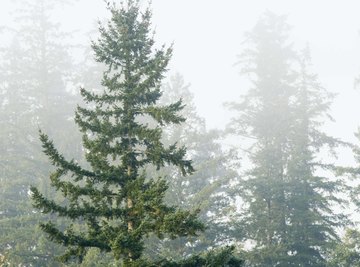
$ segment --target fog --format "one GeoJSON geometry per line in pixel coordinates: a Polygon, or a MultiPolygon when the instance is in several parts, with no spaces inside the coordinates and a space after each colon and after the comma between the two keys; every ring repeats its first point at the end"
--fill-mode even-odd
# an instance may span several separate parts
{"type": "Polygon", "coordinates": [[[359,196],[360,77],[360,2],[354,1],[224,0],[151,0],[150,7],[152,12],[150,33],[147,27],[145,10],[149,5],[147,0],[123,0],[133,8],[110,14],[111,1],[93,0],[1,0],[0,8],[0,266],[137,266],[219,266],[217,262],[230,266],[258,267],[263,266],[360,266],[359,196]],[[117,16],[122,25],[111,33],[108,22],[111,17],[117,16]],[[150,36],[154,29],[154,45],[141,35],[142,26],[150,36]],[[173,52],[168,65],[166,49],[172,45],[173,52]],[[161,99],[157,92],[157,85],[165,92],[161,99]],[[135,42],[129,33],[128,26],[135,31],[135,42]],[[147,44],[159,53],[146,52],[147,44]],[[63,254],[64,265],[54,259],[63,254]],[[131,83],[138,94],[126,88],[131,83]],[[99,35],[99,21],[105,28],[99,35]],[[30,13],[28,8],[33,4],[37,7],[30,13]],[[138,8],[145,15],[136,17],[138,8]],[[184,106],[177,102],[182,97],[184,106]],[[95,62],[94,55],[102,65],[95,62]]]}
{"type": "MultiPolygon", "coordinates": [[[[328,125],[330,132],[349,141],[354,141],[353,134],[359,124],[353,118],[360,114],[360,109],[357,100],[360,93],[354,89],[354,82],[360,71],[360,64],[358,60],[360,53],[358,48],[360,43],[358,11],[359,1],[284,1],[261,1],[257,0],[249,2],[232,0],[228,0],[224,2],[200,0],[195,1],[185,0],[173,0],[169,1],[153,0],[153,25],[156,32],[156,38],[159,43],[169,44],[174,43],[174,55],[169,68],[170,74],[178,72],[184,76],[185,81],[191,84],[191,90],[195,95],[196,104],[200,114],[206,118],[207,123],[210,128],[223,128],[228,122],[229,113],[223,108],[223,103],[237,98],[248,89],[245,79],[239,75],[239,68],[236,64],[238,55],[242,52],[244,37],[244,33],[251,30],[262,13],[268,10],[280,15],[286,15],[288,24],[292,26],[290,39],[298,49],[308,44],[311,50],[312,62],[321,82],[325,88],[338,94],[332,108],[332,114],[336,120],[336,124],[328,125]]],[[[104,3],[100,0],[89,1],[79,0],[73,2],[71,6],[62,7],[54,15],[65,31],[74,31],[73,42],[87,43],[90,39],[86,33],[96,30],[96,22],[109,16],[104,3]]],[[[8,25],[14,16],[14,1],[8,0],[2,0],[0,12],[0,19],[1,25],[8,25]]],[[[142,5],[146,5],[146,1],[142,1],[142,5]]]]}
{"type": "Polygon", "coordinates": [[[321,82],[325,88],[338,94],[334,102],[332,113],[336,121],[336,126],[329,126],[332,132],[349,140],[353,140],[352,134],[357,128],[357,124],[352,118],[356,117],[359,112],[358,98],[360,92],[354,90],[354,80],[358,75],[360,68],[359,59],[359,24],[357,10],[360,4],[356,1],[251,1],[251,3],[243,1],[195,1],[153,1],[155,24],[158,38],[166,43],[174,41],[175,49],[171,70],[179,71],[192,86],[200,113],[205,116],[210,127],[223,127],[227,120],[228,116],[221,103],[237,98],[248,89],[242,82],[239,72],[239,67],[234,66],[237,61],[237,57],[241,52],[244,39],[244,32],[251,30],[259,17],[264,11],[269,10],[279,15],[286,15],[288,23],[293,27],[290,38],[298,49],[308,44],[311,50],[313,64],[321,82]]]}

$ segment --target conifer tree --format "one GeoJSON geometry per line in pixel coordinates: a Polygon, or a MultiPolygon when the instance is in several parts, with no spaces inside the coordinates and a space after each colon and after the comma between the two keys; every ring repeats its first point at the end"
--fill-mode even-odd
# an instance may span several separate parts
{"type": "Polygon", "coordinates": [[[289,266],[326,266],[326,255],[338,239],[336,228],[346,225],[347,219],[341,212],[336,212],[334,207],[344,205],[344,200],[339,196],[339,192],[346,193],[342,179],[331,178],[331,173],[335,168],[333,164],[326,164],[318,158],[318,151],[326,149],[332,149],[345,143],[320,131],[324,118],[331,117],[328,113],[332,97],[321,85],[317,79],[317,75],[310,72],[311,57],[309,49],[305,48],[299,55],[299,76],[297,80],[297,95],[293,105],[294,119],[290,149],[290,155],[287,166],[288,190],[287,205],[289,226],[288,233],[288,248],[291,253],[288,262],[289,266]]]}
{"type": "Polygon", "coordinates": [[[251,89],[243,97],[240,103],[233,103],[229,106],[236,111],[238,115],[231,123],[229,130],[237,135],[248,137],[255,140],[249,156],[252,163],[251,169],[248,170],[240,184],[240,194],[245,204],[239,224],[247,240],[253,240],[256,244],[250,256],[251,262],[255,266],[285,266],[282,261],[287,255],[287,250],[283,243],[287,240],[285,191],[286,179],[285,167],[288,155],[288,146],[292,120],[291,115],[290,99],[295,95],[293,72],[290,67],[295,56],[294,52],[287,39],[289,28],[283,18],[267,11],[261,18],[251,32],[246,35],[249,47],[244,51],[240,58],[243,67],[242,72],[250,77],[253,83],[251,89]]]}
{"type": "Polygon", "coordinates": [[[251,74],[254,84],[242,103],[232,105],[241,114],[233,121],[238,134],[256,139],[249,156],[253,166],[241,182],[241,196],[244,202],[245,209],[240,219],[246,239],[254,242],[255,246],[248,254],[250,266],[325,266],[327,253],[338,238],[336,228],[345,225],[347,221],[343,214],[334,212],[332,207],[346,203],[337,195],[345,188],[342,181],[331,176],[330,171],[335,169],[334,164],[326,164],[318,159],[318,152],[327,148],[331,150],[344,143],[322,132],[321,127],[324,117],[327,119],[331,96],[319,83],[316,75],[309,72],[310,59],[308,50],[304,50],[299,57],[287,42],[288,26],[283,18],[267,12],[249,35],[254,48],[246,51],[245,73],[251,74]]]}
{"type": "Polygon", "coordinates": [[[89,106],[77,108],[75,119],[83,135],[83,144],[90,169],[83,168],[75,160],[66,160],[46,134],[41,132],[40,136],[45,154],[50,158],[56,170],[50,177],[52,185],[64,195],[64,202],[60,203],[44,197],[37,188],[32,187],[32,196],[35,207],[46,213],[54,213],[73,220],[84,222],[84,226],[77,229],[71,225],[64,229],[59,229],[52,221],[40,226],[49,235],[50,239],[67,247],[67,251],[60,259],[65,261],[75,257],[81,260],[89,248],[94,247],[106,252],[110,252],[125,266],[137,266],[143,262],[141,258],[144,247],[144,238],[152,233],[160,237],[194,236],[205,227],[197,219],[197,211],[184,211],[172,206],[164,205],[163,198],[168,186],[163,177],[146,178],[145,167],[152,165],[159,169],[168,164],[177,165],[184,176],[193,172],[191,161],[186,158],[186,149],[175,144],[166,147],[161,143],[162,131],[161,126],[171,123],[177,124],[185,121],[178,113],[183,107],[181,100],[169,105],[163,106],[156,105],[161,94],[160,85],[172,53],[172,49],[163,47],[154,50],[154,40],[150,28],[151,13],[149,9],[141,12],[137,1],[130,0],[120,6],[108,4],[112,17],[106,25],[100,25],[100,38],[92,44],[96,60],[105,64],[108,68],[104,73],[102,83],[105,89],[100,95],[81,88],[81,94],[89,106]],[[157,123],[153,128],[141,122],[144,117],[150,117],[157,123]]]}
{"type": "Polygon", "coordinates": [[[37,135],[38,125],[52,132],[55,140],[61,140],[61,145],[66,140],[70,153],[76,154],[76,147],[72,141],[76,134],[72,133],[73,128],[70,119],[73,115],[72,111],[75,106],[74,97],[66,92],[66,86],[70,79],[72,64],[69,49],[69,45],[64,38],[67,33],[62,32],[61,25],[54,21],[51,15],[58,6],[63,4],[64,0],[21,0],[15,1],[14,23],[7,24],[2,36],[10,42],[1,43],[0,57],[1,87],[0,122],[0,178],[2,185],[0,191],[0,250],[7,253],[7,259],[13,265],[26,265],[47,266],[49,261],[53,256],[55,248],[45,237],[37,227],[39,220],[38,214],[34,214],[29,199],[29,188],[31,184],[36,184],[41,186],[46,194],[50,194],[47,181],[41,179],[47,176],[49,168],[41,151],[37,135]]]}

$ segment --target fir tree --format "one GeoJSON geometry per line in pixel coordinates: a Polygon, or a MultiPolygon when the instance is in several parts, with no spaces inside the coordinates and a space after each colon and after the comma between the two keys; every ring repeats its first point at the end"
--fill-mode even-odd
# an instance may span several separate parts
{"type": "Polygon", "coordinates": [[[326,164],[319,159],[318,152],[327,148],[332,149],[344,143],[337,139],[332,137],[321,131],[324,118],[329,117],[328,111],[331,103],[332,95],[325,90],[317,80],[317,75],[309,71],[311,62],[309,49],[305,48],[299,56],[300,69],[296,87],[297,91],[296,99],[293,104],[294,122],[292,133],[290,155],[287,166],[287,175],[288,179],[287,188],[288,232],[288,248],[289,252],[288,266],[326,266],[326,255],[338,239],[336,228],[346,225],[346,217],[340,212],[335,212],[334,207],[345,204],[339,193],[346,193],[346,188],[341,179],[335,179],[331,173],[335,168],[333,164],[326,164]]]}
{"type": "Polygon", "coordinates": [[[286,180],[285,166],[287,162],[289,138],[292,120],[291,115],[290,99],[295,95],[293,72],[290,67],[295,56],[294,52],[288,43],[287,38],[289,27],[285,22],[283,17],[267,12],[262,17],[251,32],[246,35],[249,47],[241,56],[242,72],[250,77],[253,83],[252,87],[239,103],[233,103],[230,107],[238,112],[238,116],[232,120],[229,130],[237,135],[249,137],[255,141],[251,148],[250,159],[253,164],[250,170],[243,176],[247,177],[241,181],[241,196],[245,204],[239,224],[244,229],[238,230],[244,233],[246,239],[254,241],[256,245],[251,254],[251,261],[254,266],[285,266],[283,260],[288,255],[284,243],[287,239],[285,190],[286,180]]]}
{"type": "Polygon", "coordinates": [[[325,266],[327,253],[338,238],[336,228],[345,225],[347,221],[345,216],[332,210],[335,205],[346,204],[339,196],[345,187],[341,180],[331,176],[330,171],[335,169],[334,165],[321,162],[318,157],[320,152],[327,148],[331,150],[344,143],[337,139],[327,135],[321,131],[323,120],[328,114],[331,96],[319,83],[316,75],[309,72],[309,54],[307,49],[299,56],[288,43],[287,36],[289,27],[283,18],[267,12],[249,35],[253,48],[246,51],[244,72],[251,75],[253,86],[242,102],[232,106],[241,114],[233,122],[234,129],[238,134],[256,139],[249,156],[253,165],[241,183],[240,195],[244,202],[244,208],[240,221],[245,238],[254,242],[255,246],[248,254],[250,266],[325,266]]]}
{"type": "Polygon", "coordinates": [[[19,4],[14,13],[14,23],[7,25],[7,30],[3,32],[4,36],[9,38],[9,44],[1,48],[1,61],[0,66],[1,78],[0,89],[1,93],[0,116],[0,165],[1,169],[0,178],[2,185],[0,191],[0,250],[6,251],[8,261],[13,265],[26,265],[47,266],[50,259],[52,259],[55,247],[50,242],[46,242],[45,236],[36,228],[40,219],[38,214],[34,214],[29,199],[29,188],[31,184],[38,184],[46,194],[51,194],[47,182],[41,179],[48,175],[49,168],[41,151],[37,136],[38,124],[50,131],[56,140],[67,141],[67,146],[73,148],[68,153],[76,152],[75,146],[72,141],[75,134],[71,133],[73,129],[69,119],[73,115],[71,111],[75,106],[74,97],[66,92],[66,81],[70,81],[71,59],[69,53],[69,45],[63,38],[65,33],[61,31],[61,25],[53,21],[50,16],[57,6],[63,4],[62,0],[15,1],[19,4]],[[54,119],[49,120],[48,115],[54,119]]]}
{"type": "Polygon", "coordinates": [[[199,231],[204,230],[204,225],[197,220],[197,211],[182,211],[175,207],[164,205],[163,198],[168,186],[164,178],[158,177],[146,178],[145,167],[152,165],[159,169],[168,164],[177,165],[184,176],[193,172],[191,161],[186,158],[186,149],[175,144],[166,147],[161,143],[162,131],[161,126],[171,123],[177,124],[185,121],[178,113],[183,107],[181,100],[166,106],[155,105],[161,95],[160,85],[172,53],[172,49],[163,47],[154,50],[154,40],[150,28],[151,11],[147,8],[142,14],[136,1],[129,0],[127,4],[123,4],[119,7],[114,4],[108,6],[112,16],[107,25],[100,25],[100,38],[92,44],[95,54],[96,60],[105,64],[108,68],[104,73],[102,83],[105,90],[99,95],[81,88],[81,94],[90,107],[78,107],[75,119],[83,135],[83,143],[86,153],[86,159],[90,166],[90,170],[83,168],[75,160],[68,161],[58,151],[46,134],[40,133],[44,151],[57,169],[50,177],[52,185],[64,195],[64,204],[45,198],[36,187],[32,187],[32,196],[35,207],[46,213],[55,213],[62,217],[84,222],[84,226],[77,229],[71,225],[65,229],[60,229],[52,222],[40,225],[51,239],[68,247],[67,252],[60,258],[65,261],[73,257],[83,258],[89,248],[95,247],[105,252],[110,252],[127,267],[141,264],[145,237],[152,233],[160,237],[194,236],[199,231]],[[141,122],[145,116],[151,117],[157,124],[154,128],[141,122]],[[71,177],[65,180],[67,174],[71,177]]]}

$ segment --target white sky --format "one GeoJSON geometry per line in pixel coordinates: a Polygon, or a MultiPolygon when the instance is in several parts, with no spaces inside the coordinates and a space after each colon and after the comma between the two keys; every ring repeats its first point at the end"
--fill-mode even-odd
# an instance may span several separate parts
{"type": "MultiPolygon", "coordinates": [[[[341,0],[247,0],[152,0],[153,18],[153,24],[156,29],[156,40],[160,43],[174,44],[174,56],[170,66],[170,73],[178,72],[182,74],[186,82],[190,83],[200,115],[205,117],[210,128],[223,128],[229,119],[230,113],[223,108],[223,102],[236,100],[242,93],[246,92],[248,85],[239,74],[239,66],[234,66],[237,55],[241,53],[243,36],[244,32],[250,30],[264,11],[269,10],[280,15],[285,13],[288,17],[288,23],[293,26],[291,39],[297,47],[301,48],[308,42],[312,52],[314,69],[319,75],[319,79],[329,91],[338,93],[331,112],[337,122],[327,125],[327,129],[335,136],[340,136],[347,140],[354,140],[353,133],[360,124],[360,89],[354,90],[353,86],[355,77],[360,73],[360,18],[359,14],[360,6],[360,1],[341,0]]],[[[89,29],[95,20],[107,16],[103,0],[74,0],[74,6],[62,9],[57,15],[67,29],[89,29]]],[[[13,16],[9,13],[11,0],[0,0],[0,25],[7,24],[7,20],[13,16]]]]}
{"type": "Polygon", "coordinates": [[[354,78],[360,73],[360,40],[358,32],[360,28],[360,1],[287,1],[256,0],[249,1],[235,0],[215,1],[195,0],[173,0],[167,1],[153,0],[154,22],[157,26],[158,36],[168,42],[175,40],[175,52],[172,69],[177,70],[184,75],[185,79],[190,82],[195,93],[198,108],[200,113],[206,117],[210,127],[222,127],[227,120],[228,114],[222,107],[222,102],[234,100],[247,89],[238,73],[240,67],[234,66],[236,56],[241,53],[243,36],[244,32],[250,30],[255,24],[260,15],[267,9],[279,14],[286,14],[288,18],[288,23],[293,26],[291,39],[297,47],[302,47],[308,42],[312,51],[314,69],[319,75],[319,79],[328,90],[339,94],[333,106],[333,114],[337,123],[329,128],[336,135],[342,136],[347,139],[353,139],[352,135],[360,121],[360,92],[353,89],[354,78]]]}

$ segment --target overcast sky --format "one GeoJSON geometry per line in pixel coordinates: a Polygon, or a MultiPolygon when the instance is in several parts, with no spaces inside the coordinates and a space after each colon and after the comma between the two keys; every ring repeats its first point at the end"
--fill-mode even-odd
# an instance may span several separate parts
{"type": "MultiPolygon", "coordinates": [[[[242,51],[242,44],[244,32],[252,29],[259,17],[264,11],[269,10],[280,15],[285,14],[288,18],[288,23],[293,27],[291,39],[296,47],[301,48],[308,43],[312,52],[314,69],[323,85],[330,91],[338,93],[333,106],[332,113],[337,122],[326,126],[331,133],[349,140],[354,140],[353,133],[360,124],[360,89],[354,90],[354,79],[360,72],[360,38],[359,34],[360,24],[360,1],[298,0],[250,0],[152,0],[153,18],[153,24],[156,29],[156,40],[160,43],[174,44],[174,55],[170,68],[170,73],[178,72],[184,76],[185,81],[191,84],[191,89],[194,94],[199,113],[205,117],[210,128],[223,128],[228,121],[230,113],[223,108],[223,102],[235,100],[249,88],[239,74],[239,66],[234,66],[238,56],[242,51]]],[[[94,21],[108,15],[103,0],[79,0],[71,7],[60,10],[56,17],[61,19],[64,26],[69,29],[90,29],[94,21]]],[[[11,0],[0,0],[0,22],[3,26],[13,15],[9,13],[11,0]]]]}
{"type": "Polygon", "coordinates": [[[242,93],[246,91],[248,86],[243,83],[238,73],[239,67],[234,65],[237,55],[241,53],[244,32],[252,29],[261,14],[268,9],[280,15],[284,14],[288,16],[288,23],[293,26],[291,39],[297,47],[301,48],[308,43],[312,52],[314,69],[319,75],[319,79],[327,89],[338,94],[333,106],[333,114],[338,123],[328,126],[335,134],[351,140],[353,133],[360,122],[360,90],[355,91],[353,86],[355,77],[360,73],[360,40],[359,36],[360,22],[359,12],[360,8],[360,1],[289,1],[285,0],[274,1],[268,0],[258,1],[227,0],[223,1],[195,0],[172,0],[168,1],[153,0],[154,24],[156,25],[159,38],[168,42],[175,41],[175,53],[173,61],[172,70],[178,70],[192,86],[200,113],[206,117],[210,127],[222,127],[227,120],[228,113],[222,107],[223,102],[235,99],[242,93]]]}

